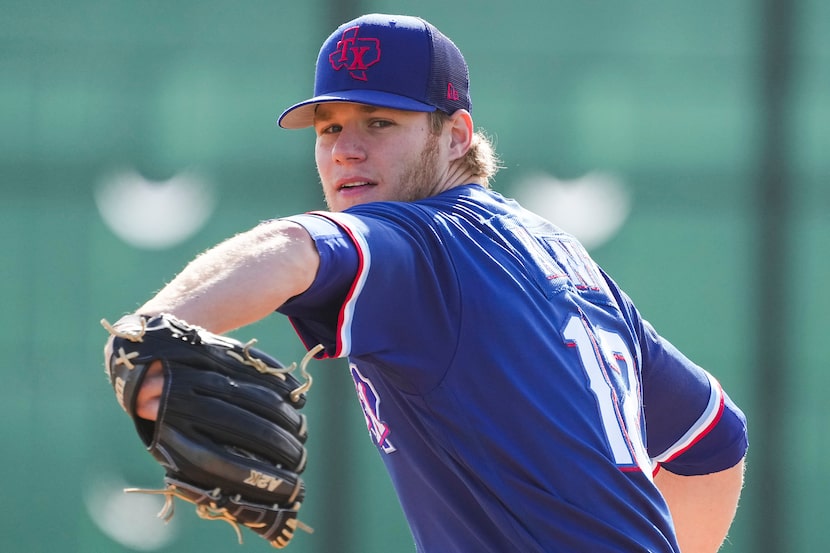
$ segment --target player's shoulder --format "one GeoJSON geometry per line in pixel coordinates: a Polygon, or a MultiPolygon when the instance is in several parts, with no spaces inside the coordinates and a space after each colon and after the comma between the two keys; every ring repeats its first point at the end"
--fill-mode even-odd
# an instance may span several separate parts
{"type": "Polygon", "coordinates": [[[413,201],[381,201],[355,205],[334,216],[333,218],[361,221],[363,225],[375,228],[384,227],[388,230],[417,234],[439,225],[444,221],[461,216],[468,216],[473,213],[484,213],[488,211],[486,205],[486,195],[479,195],[475,199],[468,188],[474,184],[455,188],[436,195],[413,201]]]}

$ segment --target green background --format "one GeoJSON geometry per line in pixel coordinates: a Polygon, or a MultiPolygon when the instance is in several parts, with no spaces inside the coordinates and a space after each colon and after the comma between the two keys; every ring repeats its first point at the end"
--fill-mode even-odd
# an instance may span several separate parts
{"type": "MultiPolygon", "coordinates": [[[[523,175],[541,171],[569,180],[599,169],[622,177],[631,195],[631,214],[617,234],[592,252],[664,335],[717,376],[748,416],[752,444],[742,505],[724,552],[810,552],[830,550],[826,498],[830,495],[826,366],[830,270],[830,4],[821,0],[701,2],[521,1],[517,2],[369,1],[22,1],[0,0],[0,230],[2,234],[0,404],[4,513],[0,520],[0,552],[234,551],[238,547],[229,525],[201,521],[184,503],[169,526],[137,513],[128,522],[148,536],[130,549],[102,530],[100,519],[116,507],[101,502],[96,490],[118,490],[117,483],[152,487],[160,482],[160,469],[143,450],[105,380],[100,353],[107,333],[97,323],[135,309],[199,251],[262,220],[323,207],[312,155],[313,134],[276,128],[276,117],[285,106],[309,96],[318,46],[336,24],[368,11],[423,15],[456,41],[470,62],[475,122],[494,135],[505,166],[493,186],[509,196],[523,175]],[[159,182],[185,170],[196,170],[213,185],[218,204],[208,224],[183,243],[157,251],[124,244],[103,222],[94,201],[95,189],[108,174],[126,167],[159,182]],[[171,539],[157,547],[151,537],[166,533],[171,539]]],[[[370,441],[342,361],[312,364],[317,377],[308,411],[312,435],[303,520],[317,532],[295,538],[291,551],[390,552],[414,550],[387,476],[370,441]]],[[[290,362],[304,353],[285,319],[273,317],[237,333],[290,362]]],[[[271,550],[263,541],[246,532],[245,552],[271,550]]]]}

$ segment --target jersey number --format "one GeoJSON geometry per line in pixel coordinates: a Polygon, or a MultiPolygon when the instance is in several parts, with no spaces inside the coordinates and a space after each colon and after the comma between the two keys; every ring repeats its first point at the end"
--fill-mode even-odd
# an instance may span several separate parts
{"type": "Polygon", "coordinates": [[[615,463],[624,470],[638,468],[646,474],[651,476],[651,465],[644,443],[641,427],[641,406],[639,386],[634,360],[623,338],[617,333],[601,329],[592,330],[581,316],[573,315],[563,330],[563,336],[567,344],[576,348],[582,365],[587,375],[590,388],[595,396],[604,431],[615,463]]]}

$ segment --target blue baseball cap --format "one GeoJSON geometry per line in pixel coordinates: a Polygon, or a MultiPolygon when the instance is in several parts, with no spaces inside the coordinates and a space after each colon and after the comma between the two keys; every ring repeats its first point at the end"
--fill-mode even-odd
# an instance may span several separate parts
{"type": "Polygon", "coordinates": [[[277,121],[282,128],[297,129],[312,126],[317,104],[328,102],[350,102],[411,111],[428,112],[440,110],[450,114],[459,109],[471,110],[468,69],[462,54],[453,42],[430,23],[420,18],[400,15],[368,14],[343,24],[325,41],[318,56],[315,75],[314,96],[285,110],[277,121]]]}

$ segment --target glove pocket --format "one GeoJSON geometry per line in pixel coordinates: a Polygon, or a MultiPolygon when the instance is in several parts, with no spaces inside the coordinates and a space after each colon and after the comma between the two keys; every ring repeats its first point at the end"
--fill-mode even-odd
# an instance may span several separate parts
{"type": "Polygon", "coordinates": [[[173,427],[163,426],[159,434],[159,441],[151,451],[167,470],[167,476],[187,482],[203,490],[213,497],[218,507],[224,507],[227,497],[239,496],[255,503],[285,506],[304,499],[305,489],[304,482],[297,473],[280,468],[262,459],[252,456],[247,452],[236,448],[219,445],[201,436],[185,433],[173,427]]]}
{"type": "Polygon", "coordinates": [[[275,467],[299,473],[304,470],[306,462],[306,451],[303,445],[306,431],[305,417],[297,412],[278,397],[254,385],[245,384],[239,385],[224,375],[185,368],[179,368],[169,372],[167,384],[168,388],[157,424],[171,426],[188,435],[197,436],[202,440],[210,441],[214,446],[232,449],[275,467]]]}

